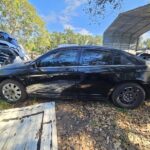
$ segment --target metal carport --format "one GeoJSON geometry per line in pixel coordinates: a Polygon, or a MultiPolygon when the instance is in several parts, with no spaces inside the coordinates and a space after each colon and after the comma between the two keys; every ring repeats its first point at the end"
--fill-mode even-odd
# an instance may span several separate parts
{"type": "Polygon", "coordinates": [[[139,41],[139,37],[146,32],[148,32],[150,29],[150,4],[143,6],[126,12],[119,14],[119,15],[116,19],[108,28],[104,33],[104,38],[103,42],[104,46],[127,50],[132,49],[137,49],[138,41],[139,41]]]}

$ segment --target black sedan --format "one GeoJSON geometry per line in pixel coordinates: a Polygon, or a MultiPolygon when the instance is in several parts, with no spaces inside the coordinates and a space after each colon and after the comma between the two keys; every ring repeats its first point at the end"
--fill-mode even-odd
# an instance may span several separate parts
{"type": "Polygon", "coordinates": [[[150,70],[148,66],[145,61],[143,61],[137,57],[120,50],[112,49],[103,47],[91,46],[74,46],[70,47],[65,47],[52,50],[35,60],[31,62],[23,64],[14,64],[5,66],[0,69],[0,94],[6,101],[11,102],[15,102],[20,101],[26,98],[27,94],[26,89],[29,86],[35,85],[34,88],[30,88],[35,92],[41,94],[49,94],[49,96],[72,97],[84,98],[91,99],[97,98],[100,100],[104,100],[111,99],[115,105],[125,108],[134,108],[139,106],[145,99],[149,97],[150,77],[150,70]]]}

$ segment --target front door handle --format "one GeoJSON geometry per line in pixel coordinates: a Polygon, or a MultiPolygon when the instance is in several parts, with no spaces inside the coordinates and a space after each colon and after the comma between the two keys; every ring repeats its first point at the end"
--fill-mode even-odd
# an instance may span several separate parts
{"type": "Polygon", "coordinates": [[[65,68],[65,71],[70,71],[70,68],[65,68]]]}

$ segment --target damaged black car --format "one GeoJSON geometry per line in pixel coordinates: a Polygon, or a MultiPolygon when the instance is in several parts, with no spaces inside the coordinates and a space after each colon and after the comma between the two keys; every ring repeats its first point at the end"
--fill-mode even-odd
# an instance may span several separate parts
{"type": "Polygon", "coordinates": [[[149,66],[146,62],[142,60],[137,57],[120,50],[96,46],[69,46],[52,50],[33,61],[28,63],[16,63],[5,66],[0,68],[0,93],[3,98],[7,101],[11,103],[17,102],[23,100],[27,97],[27,88],[30,87],[32,92],[40,95],[43,94],[47,95],[49,97],[53,96],[64,97],[70,97],[85,98],[91,100],[95,98],[100,100],[104,100],[111,99],[114,104],[120,107],[125,108],[135,108],[142,104],[143,101],[149,97],[150,85],[150,70],[149,66]]]}

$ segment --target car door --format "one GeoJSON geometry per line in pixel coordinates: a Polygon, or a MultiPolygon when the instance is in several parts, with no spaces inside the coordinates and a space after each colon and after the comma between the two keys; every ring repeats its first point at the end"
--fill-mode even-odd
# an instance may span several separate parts
{"type": "Polygon", "coordinates": [[[39,61],[38,59],[36,70],[30,76],[30,78],[34,84],[32,87],[30,91],[38,94],[49,95],[53,96],[51,95],[58,96],[56,95],[63,96],[71,96],[74,94],[76,81],[76,77],[78,63],[79,51],[78,49],[69,48],[67,49],[59,49],[54,51],[47,55],[43,58],[43,56],[39,61]]]}
{"type": "Polygon", "coordinates": [[[83,49],[82,52],[80,59],[80,63],[78,69],[79,78],[77,86],[78,88],[78,92],[80,95],[80,97],[93,98],[106,99],[108,92],[111,88],[113,84],[112,79],[112,73],[110,67],[112,64],[112,52],[110,51],[99,49],[83,49]]]}

